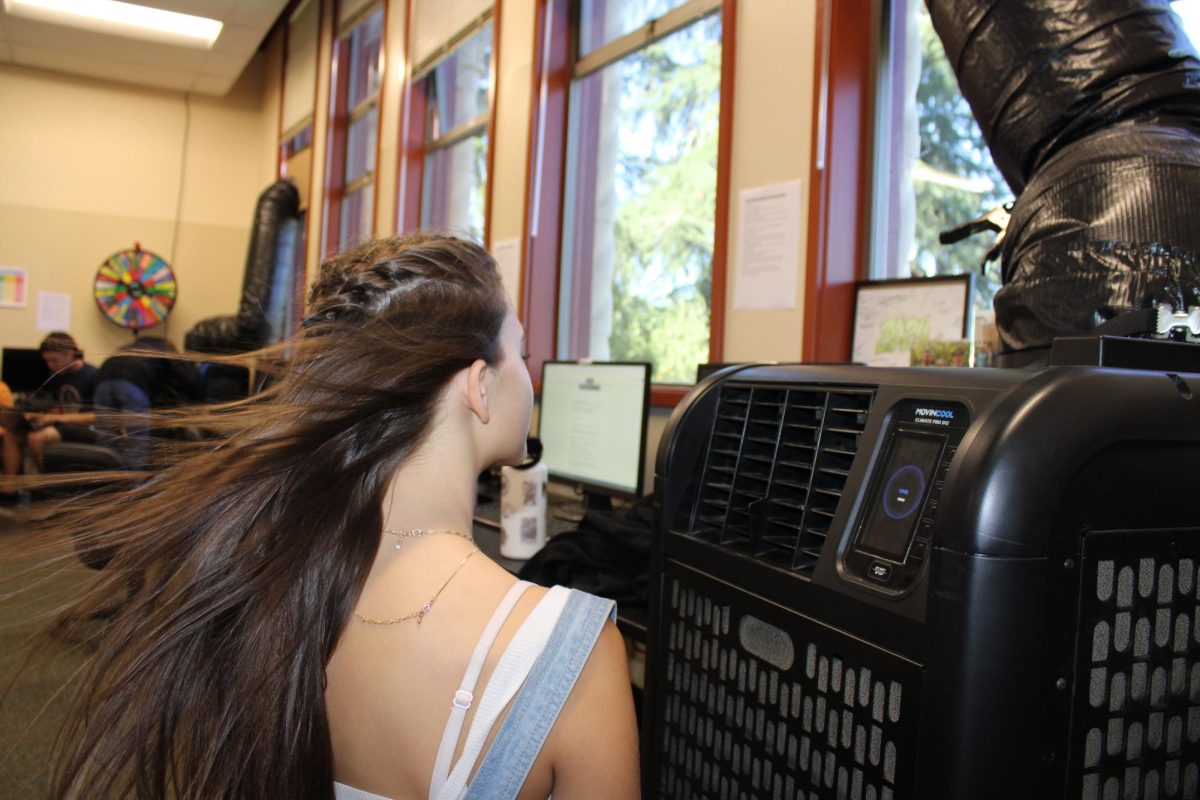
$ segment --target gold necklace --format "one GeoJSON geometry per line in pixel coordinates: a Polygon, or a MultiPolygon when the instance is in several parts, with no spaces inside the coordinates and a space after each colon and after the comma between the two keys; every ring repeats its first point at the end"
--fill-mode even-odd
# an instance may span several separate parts
{"type": "Polygon", "coordinates": [[[415,618],[419,626],[423,620],[424,616],[430,612],[437,599],[469,559],[480,550],[475,546],[459,563],[447,579],[428,601],[422,604],[418,611],[396,618],[384,620],[368,618],[355,611],[355,616],[363,623],[373,625],[394,625],[415,618]]]}
{"type": "MultiPolygon", "coordinates": [[[[427,529],[395,530],[384,528],[383,533],[397,537],[402,540],[405,538],[413,538],[433,534],[444,534],[458,536],[466,539],[473,544],[475,543],[473,535],[464,533],[453,529],[427,529]]],[[[402,541],[398,541],[393,547],[397,550],[401,549],[402,541]]]]}

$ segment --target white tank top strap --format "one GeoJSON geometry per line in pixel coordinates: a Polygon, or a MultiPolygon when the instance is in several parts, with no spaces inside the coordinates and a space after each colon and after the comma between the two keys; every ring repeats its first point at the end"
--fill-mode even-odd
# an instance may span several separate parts
{"type": "Polygon", "coordinates": [[[477,642],[459,687],[452,698],[450,713],[445,726],[434,766],[429,793],[430,798],[437,798],[450,774],[451,760],[458,743],[467,712],[473,704],[475,688],[484,663],[500,630],[523,594],[532,584],[519,580],[508,591],[497,606],[477,642]]]}
{"type": "Polygon", "coordinates": [[[334,782],[334,792],[335,800],[391,800],[383,796],[374,794],[342,783],[334,782]]]}
{"type": "Polygon", "coordinates": [[[570,596],[570,590],[557,586],[550,589],[526,619],[505,650],[489,680],[467,736],[462,755],[437,795],[431,795],[432,800],[448,800],[462,795],[488,735],[499,717],[515,695],[544,649],[570,596]]]}

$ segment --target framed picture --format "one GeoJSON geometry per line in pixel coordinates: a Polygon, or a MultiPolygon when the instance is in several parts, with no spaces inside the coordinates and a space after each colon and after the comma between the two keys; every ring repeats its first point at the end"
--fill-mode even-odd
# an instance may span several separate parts
{"type": "Polygon", "coordinates": [[[973,326],[974,274],[963,274],[923,278],[864,281],[857,283],[852,345],[852,361],[874,366],[910,366],[915,360],[914,351],[942,350],[929,343],[968,342],[963,365],[970,363],[969,349],[973,326]]]}

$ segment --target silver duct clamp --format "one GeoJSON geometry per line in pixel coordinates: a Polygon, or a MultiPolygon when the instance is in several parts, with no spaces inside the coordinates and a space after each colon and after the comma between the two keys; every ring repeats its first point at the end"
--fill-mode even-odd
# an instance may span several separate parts
{"type": "Polygon", "coordinates": [[[1176,311],[1169,303],[1155,303],[1156,314],[1155,335],[1159,338],[1170,338],[1192,342],[1200,341],[1200,306],[1191,306],[1186,311],[1176,311]]]}
{"type": "Polygon", "coordinates": [[[987,263],[1000,256],[1006,231],[1015,201],[1010,201],[994,208],[975,219],[950,230],[940,232],[938,238],[940,244],[947,245],[955,243],[972,235],[990,230],[998,234],[989,250],[984,257],[981,268],[985,268],[987,263]]]}

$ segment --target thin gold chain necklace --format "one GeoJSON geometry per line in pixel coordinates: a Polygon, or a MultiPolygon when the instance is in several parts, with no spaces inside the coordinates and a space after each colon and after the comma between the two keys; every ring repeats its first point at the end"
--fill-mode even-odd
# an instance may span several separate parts
{"type": "MultiPolygon", "coordinates": [[[[460,561],[447,579],[428,601],[422,604],[418,611],[410,613],[400,617],[389,619],[375,619],[366,617],[355,610],[356,618],[367,625],[391,625],[401,623],[415,618],[419,626],[430,611],[438,598],[470,558],[480,549],[476,546],[460,561]]],[[[447,534],[459,536],[467,539],[474,544],[474,540],[472,536],[450,529],[443,530],[421,529],[414,529],[406,531],[397,531],[385,528],[383,532],[387,534],[399,537],[401,541],[405,538],[412,538],[432,534],[447,534]]],[[[394,549],[400,549],[401,542],[397,542],[394,549]]]]}
{"type": "Polygon", "coordinates": [[[394,549],[400,550],[404,538],[413,538],[427,535],[444,534],[457,536],[466,539],[473,544],[475,543],[473,535],[465,533],[452,529],[423,529],[417,528],[409,530],[395,530],[384,528],[382,533],[398,537],[399,541],[394,545],[394,549]]]}

